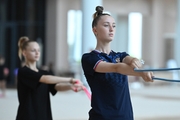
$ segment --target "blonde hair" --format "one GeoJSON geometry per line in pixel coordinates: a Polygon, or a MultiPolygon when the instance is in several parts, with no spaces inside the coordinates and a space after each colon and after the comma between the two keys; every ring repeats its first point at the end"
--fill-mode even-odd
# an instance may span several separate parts
{"type": "Polygon", "coordinates": [[[18,55],[20,59],[21,61],[23,57],[22,52],[26,47],[28,45],[29,41],[30,41],[28,37],[24,36],[22,38],[21,36],[18,42],[19,52],[18,50],[18,55]]]}

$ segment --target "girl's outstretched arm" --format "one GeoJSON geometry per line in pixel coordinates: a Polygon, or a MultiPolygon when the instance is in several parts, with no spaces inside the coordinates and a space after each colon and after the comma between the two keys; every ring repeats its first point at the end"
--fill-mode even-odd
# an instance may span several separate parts
{"type": "Polygon", "coordinates": [[[81,83],[76,84],[64,83],[59,83],[55,85],[55,89],[58,91],[63,91],[74,90],[72,91],[77,92],[83,90],[83,86],[84,87],[81,83]]]}
{"type": "Polygon", "coordinates": [[[64,83],[69,83],[73,84],[76,83],[77,79],[72,78],[68,77],[62,77],[50,75],[44,75],[40,78],[40,82],[47,84],[51,84],[64,83]]]}
{"type": "Polygon", "coordinates": [[[151,72],[138,72],[134,71],[134,68],[129,65],[125,63],[110,63],[102,61],[100,62],[99,62],[95,69],[96,72],[104,73],[113,72],[123,74],[125,75],[138,76],[142,77],[145,81],[149,81],[152,82],[153,80],[152,81],[153,73],[151,72]]]}

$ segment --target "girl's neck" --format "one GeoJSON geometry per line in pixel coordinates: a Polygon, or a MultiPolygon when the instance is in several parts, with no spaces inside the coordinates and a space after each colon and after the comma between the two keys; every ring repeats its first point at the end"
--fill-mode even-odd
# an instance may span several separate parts
{"type": "Polygon", "coordinates": [[[26,62],[25,65],[29,68],[35,71],[39,71],[38,70],[36,66],[36,63],[32,63],[26,62]]]}
{"type": "Polygon", "coordinates": [[[105,46],[103,46],[97,45],[95,49],[96,50],[100,52],[102,52],[108,54],[111,52],[111,49],[109,45],[105,46]]]}

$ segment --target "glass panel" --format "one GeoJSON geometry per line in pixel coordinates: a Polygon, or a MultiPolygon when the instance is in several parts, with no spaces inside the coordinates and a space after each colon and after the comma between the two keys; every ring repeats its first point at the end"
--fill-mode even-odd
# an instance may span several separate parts
{"type": "Polygon", "coordinates": [[[68,33],[67,31],[68,37],[68,41],[67,39],[69,50],[69,58],[70,64],[72,61],[79,62],[80,62],[81,58],[82,42],[82,31],[81,33],[82,29],[82,12],[79,10],[69,10],[68,13],[68,33]]]}
{"type": "Polygon", "coordinates": [[[134,56],[138,58],[141,58],[142,54],[141,56],[142,51],[141,53],[142,46],[141,48],[142,42],[142,14],[140,13],[132,12],[134,13],[130,13],[129,16],[129,38],[128,53],[132,56],[134,56]]]}

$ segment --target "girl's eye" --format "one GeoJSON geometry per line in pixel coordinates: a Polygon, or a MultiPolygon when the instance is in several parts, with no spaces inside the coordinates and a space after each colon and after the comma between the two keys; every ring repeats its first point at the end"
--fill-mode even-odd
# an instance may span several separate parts
{"type": "Polygon", "coordinates": [[[114,28],[117,26],[113,25],[113,29],[114,28]]]}
{"type": "Polygon", "coordinates": [[[105,25],[103,26],[108,27],[110,25],[105,25]]]}
{"type": "Polygon", "coordinates": [[[35,52],[37,51],[34,49],[30,51],[35,52]]]}
{"type": "Polygon", "coordinates": [[[31,52],[40,52],[40,49],[35,50],[37,49],[32,49],[31,52]]]}

